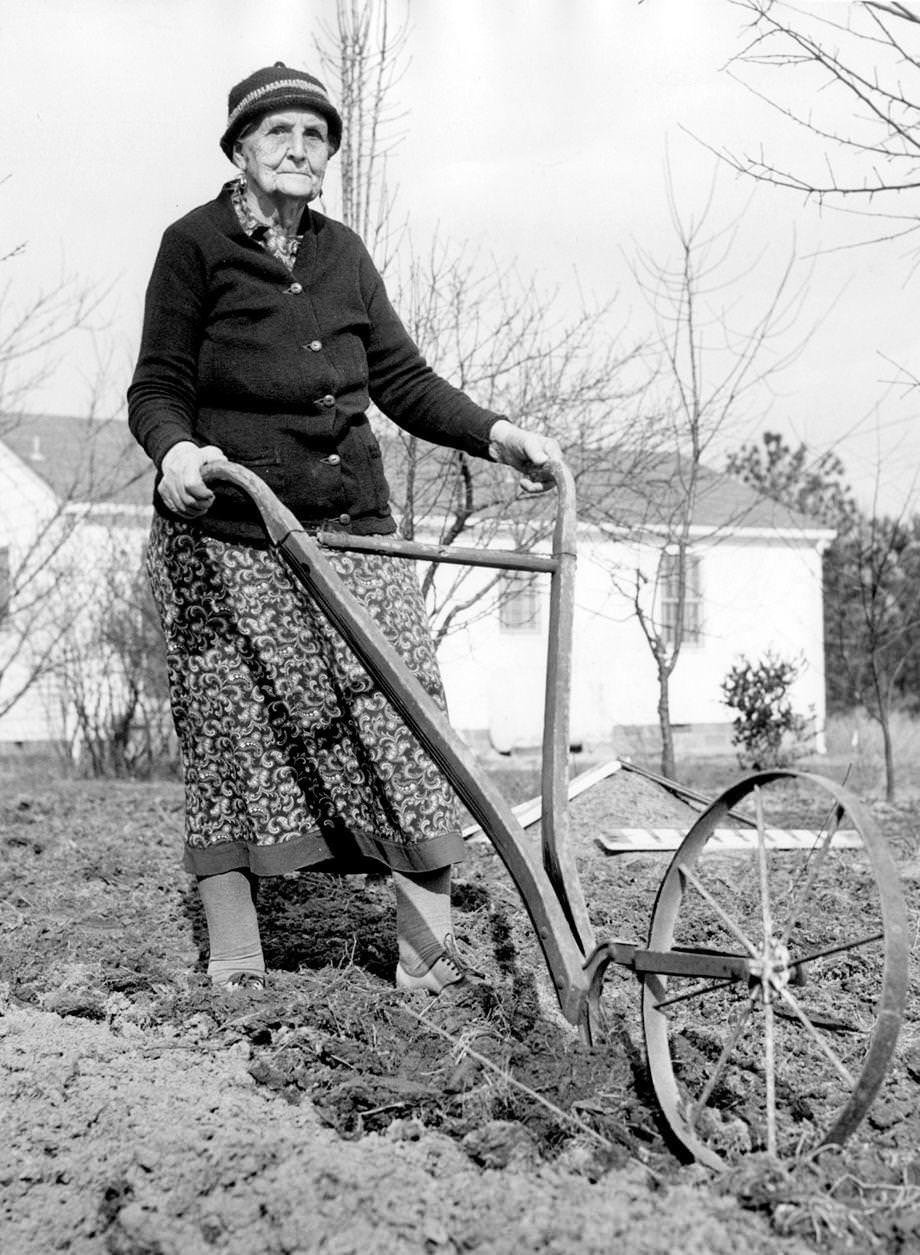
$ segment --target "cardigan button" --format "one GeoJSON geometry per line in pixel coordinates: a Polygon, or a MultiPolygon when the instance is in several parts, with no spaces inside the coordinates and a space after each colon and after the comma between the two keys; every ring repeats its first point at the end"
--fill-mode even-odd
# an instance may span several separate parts
{"type": "Polygon", "coordinates": [[[321,459],[321,461],[330,466],[338,466],[341,461],[340,455],[333,453],[321,459]]]}
{"type": "Polygon", "coordinates": [[[316,352],[321,350],[322,346],[322,342],[319,340],[314,340],[303,346],[312,351],[316,352]]]}
{"type": "Polygon", "coordinates": [[[303,293],[303,285],[298,282],[293,282],[286,290],[287,293],[297,295],[303,293]]]}
{"type": "Polygon", "coordinates": [[[350,525],[351,521],[351,515],[347,513],[343,513],[338,516],[338,522],[344,526],[350,525]]]}
{"type": "Polygon", "coordinates": [[[335,396],[328,394],[317,400],[317,405],[322,408],[328,409],[335,407],[335,396]]]}

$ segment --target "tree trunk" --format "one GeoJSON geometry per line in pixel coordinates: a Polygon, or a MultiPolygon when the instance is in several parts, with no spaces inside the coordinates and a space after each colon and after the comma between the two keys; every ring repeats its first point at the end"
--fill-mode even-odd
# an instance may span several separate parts
{"type": "Polygon", "coordinates": [[[658,672],[658,680],[659,696],[657,708],[661,741],[661,753],[660,768],[662,775],[674,780],[676,774],[673,735],[670,716],[669,693],[669,671],[659,665],[658,672]]]}
{"type": "Polygon", "coordinates": [[[886,801],[890,803],[895,800],[896,787],[893,749],[890,722],[891,709],[890,694],[886,689],[880,669],[878,654],[874,648],[871,654],[872,684],[875,700],[875,709],[873,713],[881,729],[885,770],[885,791],[886,801]]]}
{"type": "Polygon", "coordinates": [[[882,734],[885,770],[885,795],[887,803],[894,803],[896,795],[896,785],[895,770],[892,741],[888,709],[881,709],[879,720],[882,734]]]}

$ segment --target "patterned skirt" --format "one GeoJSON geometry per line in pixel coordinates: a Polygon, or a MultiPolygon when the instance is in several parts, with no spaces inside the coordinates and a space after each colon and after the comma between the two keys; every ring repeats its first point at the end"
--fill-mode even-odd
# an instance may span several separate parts
{"type": "MultiPolygon", "coordinates": [[[[276,553],[203,536],[195,527],[155,516],[148,547],[148,572],[165,634],[172,709],[183,757],[186,799],[186,870],[201,876],[244,867],[258,875],[282,874],[307,866],[349,872],[386,866],[397,871],[428,871],[465,858],[453,791],[335,630],[276,553]]],[[[328,559],[428,691],[443,706],[443,690],[413,563],[381,555],[330,551],[328,559]]]]}

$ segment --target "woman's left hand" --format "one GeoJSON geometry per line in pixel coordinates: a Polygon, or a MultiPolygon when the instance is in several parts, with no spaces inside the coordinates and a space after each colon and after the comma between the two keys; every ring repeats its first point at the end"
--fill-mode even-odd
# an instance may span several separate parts
{"type": "Polygon", "coordinates": [[[506,419],[498,419],[489,432],[489,453],[495,461],[509,466],[522,473],[521,487],[528,492],[543,492],[552,487],[553,481],[549,472],[549,463],[562,461],[562,451],[556,439],[516,426],[506,419]]]}

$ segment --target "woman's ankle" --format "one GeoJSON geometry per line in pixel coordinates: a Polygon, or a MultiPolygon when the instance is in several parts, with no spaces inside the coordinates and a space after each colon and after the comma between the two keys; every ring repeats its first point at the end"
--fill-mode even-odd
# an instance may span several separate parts
{"type": "Polygon", "coordinates": [[[451,934],[450,866],[421,874],[395,873],[393,878],[396,895],[397,921],[397,939],[400,963],[404,970],[413,974],[426,972],[437,961],[445,947],[445,938],[451,934]]]}
{"type": "Polygon", "coordinates": [[[250,976],[258,978],[264,982],[265,974],[265,965],[260,948],[257,954],[244,955],[209,959],[207,972],[212,984],[216,986],[225,986],[233,976],[250,976]]]}

